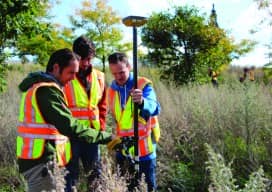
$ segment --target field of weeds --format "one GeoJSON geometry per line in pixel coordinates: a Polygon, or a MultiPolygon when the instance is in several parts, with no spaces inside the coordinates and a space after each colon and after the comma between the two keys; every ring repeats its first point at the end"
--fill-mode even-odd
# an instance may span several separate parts
{"type": "MultiPolygon", "coordinates": [[[[190,85],[177,88],[177,87],[163,83],[159,79],[157,70],[146,69],[139,72],[153,81],[162,109],[161,115],[159,117],[162,135],[158,148],[158,155],[157,178],[160,191],[192,192],[223,191],[227,188],[231,191],[270,191],[270,181],[272,177],[272,166],[271,162],[272,150],[272,88],[261,83],[251,82],[240,83],[232,74],[226,73],[223,81],[217,89],[209,85],[190,85]],[[221,172],[226,174],[216,174],[221,172]]],[[[15,149],[16,128],[20,95],[17,86],[25,75],[40,68],[26,65],[13,67],[8,74],[8,90],[0,95],[0,191],[23,191],[24,183],[22,177],[18,175],[16,162],[15,149]]],[[[100,181],[101,191],[125,191],[124,179],[119,179],[118,173],[112,171],[113,162],[111,157],[103,147],[103,161],[107,161],[103,169],[103,176],[100,181]]],[[[86,184],[81,180],[82,190],[86,184]]],[[[110,74],[106,73],[107,79],[111,79],[110,74]]],[[[107,127],[111,126],[109,121],[107,127]]]]}

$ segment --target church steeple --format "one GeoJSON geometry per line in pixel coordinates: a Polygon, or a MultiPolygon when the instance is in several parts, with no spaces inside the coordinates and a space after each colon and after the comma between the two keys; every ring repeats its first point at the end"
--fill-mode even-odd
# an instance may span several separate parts
{"type": "Polygon", "coordinates": [[[210,17],[210,23],[209,21],[210,25],[216,26],[214,27],[219,27],[217,21],[217,16],[214,4],[212,5],[212,9],[210,17]]]}

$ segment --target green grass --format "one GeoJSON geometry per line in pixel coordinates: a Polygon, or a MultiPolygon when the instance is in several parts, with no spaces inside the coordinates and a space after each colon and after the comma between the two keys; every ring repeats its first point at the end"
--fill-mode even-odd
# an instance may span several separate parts
{"type": "Polygon", "coordinates": [[[19,174],[15,166],[2,167],[1,165],[0,170],[0,191],[3,192],[23,192],[24,190],[25,182],[24,184],[24,179],[19,174]]]}

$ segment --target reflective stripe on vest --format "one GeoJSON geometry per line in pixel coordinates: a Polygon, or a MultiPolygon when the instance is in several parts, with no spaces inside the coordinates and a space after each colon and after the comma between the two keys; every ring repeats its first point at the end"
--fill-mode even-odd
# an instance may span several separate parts
{"type": "Polygon", "coordinates": [[[158,116],[154,116],[149,120],[151,120],[151,124],[152,128],[151,126],[152,132],[152,136],[153,136],[156,143],[158,143],[160,138],[160,128],[158,118],[158,116]]]}
{"type": "MultiPolygon", "coordinates": [[[[109,88],[108,91],[108,95],[107,99],[109,107],[117,123],[116,132],[117,135],[121,137],[129,136],[133,136],[134,134],[133,121],[133,110],[132,99],[130,95],[128,98],[126,104],[122,110],[121,106],[119,93],[111,88],[109,88]]],[[[138,118],[138,123],[139,143],[138,141],[139,147],[139,154],[140,156],[144,156],[153,152],[153,148],[151,134],[151,130],[153,133],[153,128],[158,127],[159,127],[158,124],[157,117],[150,117],[148,121],[146,122],[140,115],[138,118]]],[[[152,82],[147,79],[139,76],[138,81],[138,88],[143,90],[143,88],[148,84],[152,82]]],[[[159,134],[156,135],[159,136],[159,134]]],[[[157,140],[159,139],[154,139],[157,140]]]]}
{"type": "Polygon", "coordinates": [[[52,125],[45,122],[39,110],[36,99],[36,91],[39,87],[44,86],[53,86],[61,90],[55,83],[47,83],[38,83],[32,86],[28,91],[23,93],[20,108],[19,119],[19,123],[17,127],[17,157],[23,159],[37,159],[41,157],[44,151],[45,140],[54,140],[55,144],[57,158],[59,165],[63,166],[68,163],[71,158],[71,146],[69,140],[66,136],[60,134],[56,128],[52,125]]]}
{"type": "Polygon", "coordinates": [[[87,94],[85,89],[82,85],[77,78],[71,81],[65,86],[64,91],[66,95],[68,103],[68,106],[71,111],[73,116],[81,121],[85,124],[94,128],[97,130],[101,130],[100,129],[99,110],[98,105],[99,102],[102,97],[104,89],[104,74],[101,72],[97,70],[93,69],[92,73],[87,77],[91,80],[90,98],[88,98],[88,94],[87,94]]]}

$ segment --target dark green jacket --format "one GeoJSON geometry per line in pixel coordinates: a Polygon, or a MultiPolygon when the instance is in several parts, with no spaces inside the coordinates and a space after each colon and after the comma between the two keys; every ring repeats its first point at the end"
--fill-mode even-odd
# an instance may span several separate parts
{"type": "MultiPolygon", "coordinates": [[[[111,134],[104,132],[100,132],[85,126],[79,123],[77,119],[73,118],[72,115],[65,102],[63,95],[60,90],[54,87],[49,87],[46,86],[38,88],[36,92],[36,97],[38,106],[41,113],[43,117],[46,122],[53,125],[57,128],[60,133],[70,138],[88,142],[89,143],[106,143],[111,140],[111,134]]],[[[46,163],[54,158],[55,150],[54,142],[49,140],[46,143],[44,152],[40,159],[32,160],[18,159],[19,169],[20,172],[23,172],[29,169],[38,164],[42,163],[46,163]]],[[[19,88],[22,92],[26,92],[32,85],[41,82],[56,82],[61,88],[61,84],[51,75],[43,72],[34,72],[36,73],[31,73],[20,83],[19,88]]]]}

